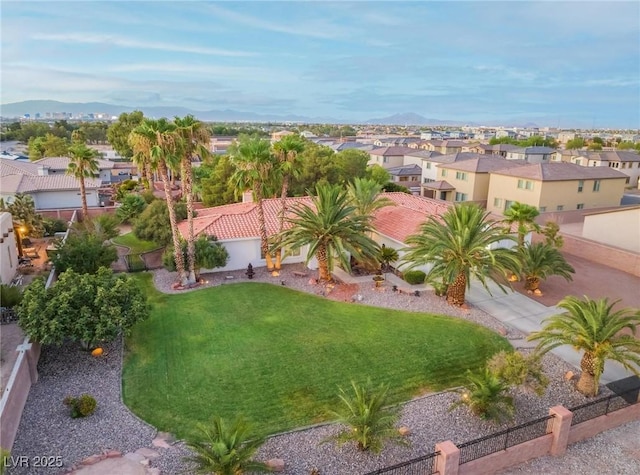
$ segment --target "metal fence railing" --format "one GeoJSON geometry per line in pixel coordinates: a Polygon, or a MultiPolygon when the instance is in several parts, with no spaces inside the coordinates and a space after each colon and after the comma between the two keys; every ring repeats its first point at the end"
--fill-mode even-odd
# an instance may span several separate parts
{"type": "Polygon", "coordinates": [[[575,425],[607,414],[614,411],[624,408],[637,403],[639,388],[632,388],[626,391],[604,397],[597,400],[588,402],[568,409],[573,413],[571,425],[575,425]]]}
{"type": "Polygon", "coordinates": [[[550,421],[554,416],[550,415],[534,420],[470,441],[457,445],[460,451],[460,465],[491,454],[505,450],[510,447],[541,437],[551,432],[552,427],[550,421]]]}
{"type": "Polygon", "coordinates": [[[367,475],[430,475],[436,473],[436,458],[439,452],[435,452],[411,460],[377,470],[366,474],[367,475]]]}

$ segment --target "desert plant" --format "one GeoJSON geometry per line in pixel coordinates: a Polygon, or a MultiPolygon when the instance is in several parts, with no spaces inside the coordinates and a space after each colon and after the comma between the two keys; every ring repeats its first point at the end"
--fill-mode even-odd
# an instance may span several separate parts
{"type": "Polygon", "coordinates": [[[425,282],[426,275],[425,272],[418,270],[412,270],[404,273],[403,276],[404,280],[411,285],[422,284],[425,282]]]}
{"type": "Polygon", "coordinates": [[[541,232],[545,237],[545,243],[555,247],[559,249],[564,245],[564,239],[562,235],[560,235],[560,226],[556,222],[552,221],[547,221],[541,231],[541,232]]]}
{"type": "Polygon", "coordinates": [[[467,377],[468,383],[464,388],[457,391],[460,395],[460,399],[451,405],[450,411],[462,405],[467,406],[473,413],[483,419],[496,421],[499,422],[506,418],[511,419],[514,410],[513,399],[507,393],[508,385],[494,374],[486,367],[483,371],[475,374],[468,371],[467,377]]]}
{"type": "Polygon", "coordinates": [[[248,472],[265,472],[269,471],[266,464],[252,460],[255,453],[264,442],[263,438],[249,439],[249,425],[242,419],[237,419],[228,426],[220,417],[216,416],[212,421],[211,428],[200,427],[205,439],[189,445],[192,450],[196,452],[195,456],[187,457],[188,460],[196,464],[196,473],[203,474],[215,473],[219,475],[238,475],[248,472]]]}
{"type": "Polygon", "coordinates": [[[97,406],[97,402],[94,397],[88,394],[83,394],[79,397],[67,396],[63,401],[63,403],[70,408],[70,413],[72,418],[77,418],[86,417],[94,413],[97,406]]]}
{"type": "Polygon", "coordinates": [[[0,302],[3,308],[4,307],[12,308],[16,306],[21,303],[22,297],[22,293],[19,287],[2,284],[0,287],[0,302]]]}
{"type": "Polygon", "coordinates": [[[390,263],[399,260],[399,254],[397,250],[393,248],[388,247],[383,244],[380,251],[379,260],[383,263],[384,267],[384,272],[389,272],[390,263]]]}
{"type": "Polygon", "coordinates": [[[341,410],[330,413],[336,417],[338,422],[348,427],[334,436],[328,438],[324,442],[335,440],[341,445],[350,441],[356,442],[359,449],[363,451],[369,450],[375,453],[380,452],[386,439],[401,444],[407,444],[394,427],[398,419],[400,408],[388,406],[388,385],[382,384],[374,388],[369,380],[364,386],[352,381],[353,393],[348,393],[343,389],[339,387],[339,397],[342,404],[341,410]]]}
{"type": "Polygon", "coordinates": [[[533,353],[526,355],[518,351],[512,352],[501,351],[493,356],[487,364],[487,368],[495,375],[504,382],[510,386],[521,386],[526,390],[532,391],[542,397],[549,382],[542,367],[541,357],[538,353],[533,353]]]}

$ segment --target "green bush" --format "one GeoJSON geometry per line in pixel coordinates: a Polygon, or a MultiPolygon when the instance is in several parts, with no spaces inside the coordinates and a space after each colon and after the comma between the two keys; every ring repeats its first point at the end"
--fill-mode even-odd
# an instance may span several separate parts
{"type": "Polygon", "coordinates": [[[94,397],[88,394],[83,394],[76,398],[71,396],[67,396],[63,401],[66,406],[70,407],[71,413],[71,417],[74,418],[86,417],[90,415],[96,410],[97,402],[94,397]]]}
{"type": "Polygon", "coordinates": [[[64,220],[58,219],[52,219],[46,218],[43,220],[44,232],[44,236],[52,236],[58,232],[65,232],[67,229],[67,224],[64,220]]]}
{"type": "Polygon", "coordinates": [[[21,303],[22,297],[22,293],[19,287],[2,284],[0,287],[0,301],[2,306],[5,307],[12,308],[16,306],[21,303]]]}
{"type": "Polygon", "coordinates": [[[424,284],[426,276],[425,272],[417,270],[409,271],[404,273],[403,277],[406,282],[412,285],[419,284],[424,284]]]}

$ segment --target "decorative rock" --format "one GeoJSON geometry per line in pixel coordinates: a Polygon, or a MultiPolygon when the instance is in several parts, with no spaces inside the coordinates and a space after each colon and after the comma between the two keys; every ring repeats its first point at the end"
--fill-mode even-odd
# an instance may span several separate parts
{"type": "Polygon", "coordinates": [[[574,378],[574,374],[573,371],[568,371],[565,375],[565,380],[568,381],[572,380],[574,378]]]}
{"type": "Polygon", "coordinates": [[[129,452],[130,453],[126,453],[123,457],[124,458],[140,463],[144,465],[148,465],[148,461],[145,456],[142,455],[137,453],[133,453],[129,452]],[[146,464],[144,463],[146,460],[146,464]]]}
{"type": "Polygon", "coordinates": [[[317,280],[313,278],[311,278],[308,283],[310,284],[308,285],[315,285],[317,284],[317,280]]]}
{"type": "Polygon", "coordinates": [[[108,450],[104,452],[104,454],[106,457],[107,458],[117,458],[122,457],[122,453],[120,451],[114,450],[108,450]]]}
{"type": "Polygon", "coordinates": [[[398,433],[402,436],[404,437],[410,435],[411,433],[411,431],[408,427],[404,426],[403,426],[398,429],[398,433]]]}
{"type": "Polygon", "coordinates": [[[176,441],[174,437],[171,433],[167,432],[158,432],[155,438],[159,438],[165,440],[168,444],[172,444],[176,441]]]}
{"type": "Polygon", "coordinates": [[[535,289],[537,290],[534,290],[533,294],[537,296],[542,296],[543,294],[540,289],[535,289]]]}
{"type": "Polygon", "coordinates": [[[92,465],[100,461],[104,458],[102,455],[93,455],[89,457],[88,457],[83,460],[82,459],[81,465],[92,465]]]}
{"type": "Polygon", "coordinates": [[[284,471],[285,465],[285,463],[283,459],[275,458],[267,461],[266,464],[270,469],[271,471],[276,472],[280,472],[284,471]]]}
{"type": "Polygon", "coordinates": [[[160,475],[161,473],[160,469],[156,467],[151,467],[147,469],[147,475],[160,475]]]}
{"type": "Polygon", "coordinates": [[[502,327],[498,330],[498,333],[502,336],[506,336],[508,332],[507,332],[506,328],[502,327]]]}
{"type": "Polygon", "coordinates": [[[171,448],[171,446],[165,439],[158,437],[152,441],[152,445],[155,447],[164,448],[171,448]]]}
{"type": "Polygon", "coordinates": [[[154,459],[160,456],[161,455],[157,452],[149,448],[144,447],[135,451],[134,453],[139,454],[149,459],[154,459]]]}

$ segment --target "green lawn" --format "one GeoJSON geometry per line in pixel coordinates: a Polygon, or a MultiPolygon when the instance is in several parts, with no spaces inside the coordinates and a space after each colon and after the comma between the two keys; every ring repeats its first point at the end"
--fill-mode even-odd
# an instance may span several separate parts
{"type": "Polygon", "coordinates": [[[112,241],[116,244],[124,246],[129,247],[132,254],[142,253],[156,249],[160,247],[157,243],[150,241],[146,241],[138,239],[133,232],[131,232],[112,239],[112,241]]]}
{"type": "Polygon", "coordinates": [[[197,434],[197,423],[206,423],[214,415],[230,418],[240,414],[246,417],[258,433],[273,433],[326,420],[326,410],[336,406],[337,386],[348,387],[351,380],[390,383],[392,400],[403,401],[423,392],[439,390],[462,384],[466,369],[480,367],[494,352],[511,347],[505,339],[487,329],[465,321],[430,314],[414,313],[337,302],[273,285],[258,283],[241,283],[210,288],[190,293],[169,295],[161,294],[154,289],[149,274],[136,276],[147,290],[152,306],[151,318],[137,326],[128,340],[123,376],[124,401],[135,413],[161,430],[173,432],[180,438],[190,438],[197,434]]]}

